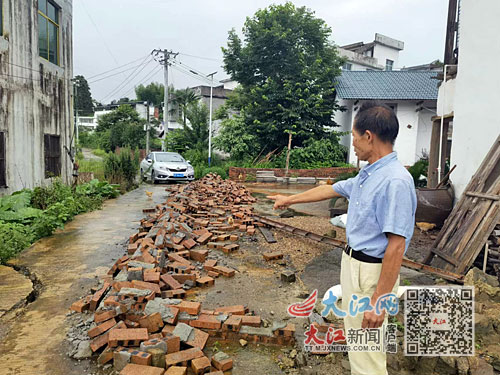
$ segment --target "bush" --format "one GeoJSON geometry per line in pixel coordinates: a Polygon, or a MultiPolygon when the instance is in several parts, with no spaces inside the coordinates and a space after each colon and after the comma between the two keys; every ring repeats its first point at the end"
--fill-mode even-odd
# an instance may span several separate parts
{"type": "Polygon", "coordinates": [[[102,160],[89,159],[85,159],[78,162],[79,166],[79,172],[89,172],[93,173],[94,178],[101,180],[105,180],[104,167],[104,161],[102,160]]]}
{"type": "Polygon", "coordinates": [[[107,156],[107,152],[105,150],[99,149],[95,149],[91,151],[93,152],[92,153],[96,156],[103,158],[107,156]]]}
{"type": "Polygon", "coordinates": [[[412,166],[408,168],[408,172],[412,175],[413,179],[414,179],[415,187],[424,187],[427,185],[428,165],[428,159],[423,158],[418,161],[412,166]]]}
{"type": "Polygon", "coordinates": [[[33,239],[32,233],[29,227],[21,224],[0,222],[0,263],[4,264],[7,260],[16,255],[31,244],[33,239]]]}
{"type": "Polygon", "coordinates": [[[223,167],[219,167],[215,166],[216,167],[210,167],[200,168],[198,172],[198,177],[196,176],[197,172],[196,168],[195,171],[195,178],[201,178],[210,173],[215,173],[222,177],[223,179],[227,179],[228,175],[226,171],[223,167]]]}
{"type": "Polygon", "coordinates": [[[139,154],[137,151],[132,153],[132,151],[128,148],[122,148],[119,155],[110,152],[104,160],[104,173],[107,180],[115,184],[120,184],[123,190],[127,191],[134,187],[136,178],[139,167],[139,154]]]}

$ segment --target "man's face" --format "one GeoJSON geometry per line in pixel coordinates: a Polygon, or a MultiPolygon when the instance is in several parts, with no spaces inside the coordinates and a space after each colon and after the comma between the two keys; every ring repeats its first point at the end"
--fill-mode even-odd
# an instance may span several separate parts
{"type": "Polygon", "coordinates": [[[359,160],[366,161],[372,153],[373,147],[372,137],[371,137],[369,132],[367,131],[363,134],[359,133],[354,126],[352,130],[352,141],[355,153],[359,160]]]}

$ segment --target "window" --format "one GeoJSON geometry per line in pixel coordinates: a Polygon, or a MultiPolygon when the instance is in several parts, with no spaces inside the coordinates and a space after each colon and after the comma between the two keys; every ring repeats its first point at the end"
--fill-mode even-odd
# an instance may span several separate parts
{"type": "Polygon", "coordinates": [[[45,178],[48,178],[56,176],[60,176],[61,172],[61,155],[60,140],[60,136],[45,134],[44,137],[44,145],[45,167],[45,178]]]}
{"type": "Polygon", "coordinates": [[[392,71],[393,69],[393,67],[394,61],[389,59],[386,59],[386,69],[384,70],[388,71],[392,71]]]}
{"type": "Polygon", "coordinates": [[[345,63],[342,68],[344,70],[346,70],[351,71],[352,69],[352,64],[350,63],[345,63]]]}
{"type": "Polygon", "coordinates": [[[59,47],[58,43],[59,27],[59,9],[51,0],[38,0],[38,17],[39,39],[39,56],[55,64],[59,65],[59,47]]]}
{"type": "Polygon", "coordinates": [[[5,132],[0,132],[0,187],[7,187],[6,178],[6,161],[5,132]]]}

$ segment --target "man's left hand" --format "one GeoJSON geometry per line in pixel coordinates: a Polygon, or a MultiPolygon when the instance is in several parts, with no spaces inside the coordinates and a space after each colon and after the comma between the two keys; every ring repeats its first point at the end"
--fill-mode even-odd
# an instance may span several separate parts
{"type": "Polygon", "coordinates": [[[378,316],[374,310],[371,311],[366,311],[364,312],[364,316],[361,327],[364,328],[379,328],[383,324],[385,316],[385,311],[384,311],[379,315],[378,316]]]}

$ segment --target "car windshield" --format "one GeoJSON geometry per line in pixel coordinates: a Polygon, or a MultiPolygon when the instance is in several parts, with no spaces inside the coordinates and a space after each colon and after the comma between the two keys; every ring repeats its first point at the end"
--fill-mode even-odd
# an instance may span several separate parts
{"type": "Polygon", "coordinates": [[[178,154],[160,153],[156,153],[155,156],[155,160],[158,162],[184,162],[184,159],[178,154]]]}

